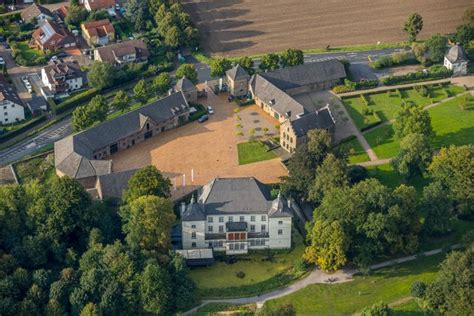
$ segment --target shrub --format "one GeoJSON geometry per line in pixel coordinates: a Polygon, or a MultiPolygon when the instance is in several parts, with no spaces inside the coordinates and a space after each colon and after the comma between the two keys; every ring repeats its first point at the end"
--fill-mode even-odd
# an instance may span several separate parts
{"type": "Polygon", "coordinates": [[[361,94],[360,97],[365,105],[368,106],[370,105],[370,101],[369,100],[366,96],[367,95],[361,94]]]}
{"type": "Polygon", "coordinates": [[[427,86],[423,85],[418,85],[414,87],[415,91],[416,91],[423,97],[430,97],[430,92],[427,86]]]}
{"type": "Polygon", "coordinates": [[[429,80],[434,80],[446,78],[451,76],[452,72],[443,66],[439,65],[435,65],[430,67],[425,71],[419,71],[398,76],[388,76],[381,79],[382,83],[386,85],[392,85],[404,83],[408,83],[429,80]]]}
{"type": "Polygon", "coordinates": [[[361,312],[361,316],[388,316],[393,314],[392,311],[386,303],[380,302],[378,303],[372,305],[372,306],[364,308],[361,312]]]}
{"type": "Polygon", "coordinates": [[[412,284],[411,289],[410,291],[412,296],[416,298],[421,298],[423,297],[427,286],[426,285],[424,282],[417,281],[412,284]]]}
{"type": "Polygon", "coordinates": [[[349,92],[355,91],[355,89],[348,87],[345,85],[337,85],[332,88],[332,91],[337,94],[349,92]]]}
{"type": "Polygon", "coordinates": [[[246,276],[245,272],[241,271],[237,271],[239,272],[236,272],[236,277],[240,279],[242,279],[246,276]]]}
{"type": "Polygon", "coordinates": [[[59,114],[71,109],[80,104],[88,101],[98,93],[99,91],[94,88],[92,88],[77,94],[69,98],[55,106],[52,110],[53,110],[55,114],[59,114]]]}

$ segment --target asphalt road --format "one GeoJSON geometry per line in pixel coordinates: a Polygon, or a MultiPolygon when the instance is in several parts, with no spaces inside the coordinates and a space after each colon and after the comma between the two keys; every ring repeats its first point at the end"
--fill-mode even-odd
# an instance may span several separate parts
{"type": "MultiPolygon", "coordinates": [[[[0,152],[0,166],[13,162],[42,148],[54,142],[67,136],[72,133],[70,119],[66,119],[53,125],[33,138],[25,140],[7,149],[0,152]]],[[[352,69],[357,74],[361,73],[364,78],[371,79],[371,71],[367,64],[368,63],[367,56],[375,56],[379,57],[384,55],[388,55],[400,49],[385,49],[383,50],[365,51],[344,53],[340,52],[335,53],[305,54],[305,62],[313,62],[337,58],[338,59],[347,59],[353,64],[352,69]]],[[[199,81],[203,82],[211,79],[209,66],[199,62],[192,57],[187,57],[189,62],[194,63],[198,72],[199,81]]],[[[13,73],[17,75],[27,72],[31,72],[31,69],[11,65],[13,61],[7,62],[14,69],[13,73]]],[[[258,61],[256,61],[256,68],[258,65],[258,61]]]]}

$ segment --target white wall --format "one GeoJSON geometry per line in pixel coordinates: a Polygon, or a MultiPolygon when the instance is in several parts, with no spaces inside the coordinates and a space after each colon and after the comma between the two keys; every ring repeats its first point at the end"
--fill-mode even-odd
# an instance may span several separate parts
{"type": "Polygon", "coordinates": [[[207,248],[205,241],[205,233],[204,235],[205,227],[205,221],[182,221],[182,243],[183,249],[200,248],[207,248]],[[194,240],[192,237],[192,232],[196,232],[196,237],[194,240]],[[196,247],[192,247],[192,242],[196,243],[196,247]]]}
{"type": "Polygon", "coordinates": [[[13,103],[12,102],[8,100],[3,100],[5,101],[0,102],[0,124],[8,124],[17,122],[25,119],[24,108],[23,106],[13,103]]]}
{"type": "Polygon", "coordinates": [[[269,233],[269,237],[270,248],[291,248],[291,237],[292,219],[286,217],[284,218],[270,218],[269,223],[270,228],[269,233]],[[278,234],[280,230],[282,234],[278,234]]]}

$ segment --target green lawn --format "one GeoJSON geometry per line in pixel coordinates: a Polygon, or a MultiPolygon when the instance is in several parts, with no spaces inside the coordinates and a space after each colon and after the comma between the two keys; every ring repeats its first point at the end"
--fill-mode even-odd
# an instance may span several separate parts
{"type": "Polygon", "coordinates": [[[29,47],[27,42],[26,41],[24,42],[17,42],[17,48],[22,57],[27,61],[27,62],[32,63],[39,57],[41,57],[45,55],[42,51],[30,48],[29,47]]]}
{"type": "Polygon", "coordinates": [[[304,249],[303,238],[297,231],[293,235],[293,240],[294,248],[288,251],[284,251],[273,255],[272,260],[268,260],[268,254],[264,251],[259,252],[246,255],[238,256],[238,261],[232,264],[228,264],[221,261],[216,261],[213,265],[206,267],[193,268],[190,272],[190,276],[196,284],[200,295],[205,297],[228,296],[241,296],[251,293],[255,294],[259,293],[252,288],[262,282],[268,281],[275,277],[282,274],[289,273],[292,267],[301,259],[304,249]],[[245,274],[245,278],[237,278],[236,273],[242,270],[245,274]],[[239,290],[233,291],[225,291],[230,288],[236,288],[239,290]]]}
{"type": "Polygon", "coordinates": [[[411,300],[405,303],[397,305],[392,308],[394,313],[392,314],[395,316],[419,316],[432,315],[432,314],[424,312],[416,301],[415,299],[411,299],[411,300]]]}
{"type": "Polygon", "coordinates": [[[365,94],[366,99],[370,102],[368,106],[364,103],[363,99],[359,96],[344,98],[343,102],[345,106],[357,127],[361,129],[379,121],[383,122],[394,118],[400,109],[403,102],[411,102],[418,106],[425,106],[442,100],[448,97],[448,95],[455,95],[463,92],[464,88],[452,85],[438,85],[430,85],[430,94],[431,98],[421,96],[415,89],[405,89],[400,90],[401,97],[394,89],[389,92],[384,92],[372,94],[365,94]],[[368,109],[372,114],[365,113],[368,109]]]}
{"type": "Polygon", "coordinates": [[[399,300],[410,295],[410,289],[413,282],[417,281],[430,282],[434,280],[440,262],[444,259],[445,255],[442,254],[434,256],[421,258],[409,263],[394,266],[374,271],[370,276],[355,276],[354,281],[345,283],[328,285],[329,284],[314,284],[287,296],[266,302],[272,307],[286,303],[292,303],[295,309],[297,314],[316,315],[345,315],[357,312],[368,306],[380,301],[388,303],[399,300]]]}
{"type": "Polygon", "coordinates": [[[252,142],[241,143],[237,144],[239,164],[242,165],[256,162],[261,161],[272,159],[277,157],[275,153],[267,150],[266,146],[262,143],[258,141],[250,141],[252,142]]]}
{"type": "Polygon", "coordinates": [[[402,184],[413,186],[417,191],[421,195],[424,185],[425,186],[429,183],[429,179],[426,179],[420,176],[415,177],[409,181],[407,181],[396,172],[393,168],[391,164],[384,164],[386,165],[372,166],[367,168],[369,172],[369,176],[376,178],[382,183],[387,186],[393,189],[397,187],[402,184]]]}
{"type": "MultiPolygon", "coordinates": [[[[202,316],[219,315],[220,312],[245,312],[250,313],[247,315],[252,315],[256,308],[256,304],[240,305],[231,304],[223,303],[210,303],[198,309],[195,316],[202,316]]],[[[235,314],[231,313],[231,315],[241,315],[239,314],[235,314]]]]}
{"type": "MultiPolygon", "coordinates": [[[[469,108],[463,110],[460,105],[465,96],[464,95],[429,109],[433,129],[436,134],[433,140],[433,144],[434,148],[438,148],[449,145],[462,145],[474,143],[474,100],[468,101],[466,106],[469,108]]],[[[397,155],[399,151],[399,140],[395,137],[392,125],[387,125],[375,129],[365,134],[363,134],[379,158],[391,158],[397,155]]]]}
{"type": "Polygon", "coordinates": [[[351,140],[340,144],[340,146],[343,146],[348,151],[349,157],[349,162],[350,164],[354,164],[362,162],[369,161],[370,159],[368,155],[364,150],[357,138],[355,138],[351,140]]]}

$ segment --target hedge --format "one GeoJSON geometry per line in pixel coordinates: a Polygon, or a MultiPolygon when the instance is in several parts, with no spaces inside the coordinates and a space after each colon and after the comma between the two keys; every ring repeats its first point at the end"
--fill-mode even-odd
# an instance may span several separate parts
{"type": "Polygon", "coordinates": [[[98,94],[99,90],[95,89],[94,87],[83,92],[77,94],[54,106],[53,106],[52,110],[53,110],[55,114],[59,114],[71,109],[80,104],[86,102],[96,95],[98,94]]]}
{"type": "Polygon", "coordinates": [[[366,80],[357,82],[354,82],[348,79],[344,79],[344,85],[338,85],[333,87],[332,90],[333,92],[338,94],[341,93],[352,92],[357,90],[361,90],[374,88],[378,86],[379,82],[377,79],[366,80]]]}
{"type": "Polygon", "coordinates": [[[47,115],[44,114],[32,119],[26,124],[20,128],[17,129],[7,133],[0,135],[0,143],[4,142],[28,130],[42,122],[46,120],[46,116],[47,115]]]}
{"type": "Polygon", "coordinates": [[[405,74],[407,75],[393,76],[388,76],[381,79],[382,83],[386,85],[393,85],[407,83],[412,83],[421,81],[442,79],[452,76],[452,71],[449,70],[442,66],[436,65],[431,67],[426,71],[421,71],[405,74]]]}
{"type": "Polygon", "coordinates": [[[236,102],[239,106],[245,106],[249,105],[254,104],[254,99],[241,100],[237,99],[236,102]]]}

